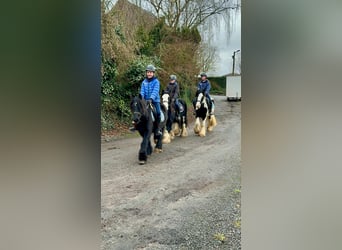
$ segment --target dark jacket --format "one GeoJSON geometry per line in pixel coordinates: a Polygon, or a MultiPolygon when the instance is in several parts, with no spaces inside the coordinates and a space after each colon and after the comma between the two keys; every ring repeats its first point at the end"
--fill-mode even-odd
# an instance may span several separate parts
{"type": "Polygon", "coordinates": [[[209,94],[209,92],[211,87],[210,83],[208,79],[204,80],[206,81],[201,81],[198,83],[198,87],[197,89],[201,91],[202,91],[206,92],[204,93],[207,97],[209,94]]]}
{"type": "Polygon", "coordinates": [[[166,91],[170,96],[171,99],[177,99],[179,95],[179,86],[177,82],[172,83],[170,82],[167,87],[166,90],[166,91]]]}

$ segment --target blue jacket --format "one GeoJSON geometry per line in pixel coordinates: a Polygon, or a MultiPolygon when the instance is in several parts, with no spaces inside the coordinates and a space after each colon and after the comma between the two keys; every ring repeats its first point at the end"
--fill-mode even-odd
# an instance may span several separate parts
{"type": "Polygon", "coordinates": [[[160,98],[159,94],[160,86],[159,80],[155,77],[154,77],[151,79],[145,78],[142,83],[140,93],[145,100],[146,100],[152,99],[153,103],[158,102],[160,103],[160,98]]]}
{"type": "Polygon", "coordinates": [[[204,89],[205,93],[206,96],[210,94],[209,93],[211,86],[209,80],[206,79],[203,83],[201,80],[198,84],[198,88],[197,89],[201,91],[203,91],[204,89]]]}

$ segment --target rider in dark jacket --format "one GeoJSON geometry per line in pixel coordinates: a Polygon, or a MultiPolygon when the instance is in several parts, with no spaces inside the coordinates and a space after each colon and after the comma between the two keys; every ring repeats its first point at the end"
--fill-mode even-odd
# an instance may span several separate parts
{"type": "Polygon", "coordinates": [[[169,95],[171,99],[171,103],[174,102],[176,106],[179,110],[181,113],[183,110],[183,106],[180,104],[178,99],[179,95],[179,85],[177,81],[176,82],[177,78],[175,75],[170,75],[170,81],[166,89],[166,91],[169,95]]]}
{"type": "MultiPolygon", "coordinates": [[[[202,92],[203,90],[204,92],[204,94],[207,98],[209,106],[209,113],[213,112],[212,111],[212,100],[209,94],[211,86],[210,82],[207,78],[207,74],[204,72],[203,72],[199,75],[201,76],[201,80],[198,84],[197,90],[202,92]]],[[[194,109],[195,109],[196,101],[196,97],[193,102],[194,109]]]]}

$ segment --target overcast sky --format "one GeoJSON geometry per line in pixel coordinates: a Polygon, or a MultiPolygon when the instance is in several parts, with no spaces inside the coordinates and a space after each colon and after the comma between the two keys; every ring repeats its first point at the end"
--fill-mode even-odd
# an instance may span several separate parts
{"type": "MultiPolygon", "coordinates": [[[[213,37],[213,41],[212,45],[216,47],[219,57],[216,65],[216,69],[208,72],[209,75],[221,76],[232,72],[232,67],[233,61],[232,56],[234,51],[241,50],[241,9],[237,11],[233,24],[232,31],[230,35],[225,30],[224,21],[221,22],[221,27],[218,28],[218,32],[215,33],[217,34],[213,37]]],[[[240,60],[241,56],[241,51],[235,54],[235,73],[240,73],[238,64],[240,60]]]]}

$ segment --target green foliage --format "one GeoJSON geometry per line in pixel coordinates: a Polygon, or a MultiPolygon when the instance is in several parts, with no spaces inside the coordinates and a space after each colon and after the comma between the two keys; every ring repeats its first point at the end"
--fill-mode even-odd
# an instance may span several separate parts
{"type": "Polygon", "coordinates": [[[163,40],[166,36],[167,36],[168,32],[165,26],[165,22],[163,18],[156,23],[153,28],[149,31],[144,26],[140,26],[137,31],[137,40],[140,45],[140,47],[137,52],[140,55],[151,56],[155,55],[155,51],[157,47],[163,40]]]}
{"type": "Polygon", "coordinates": [[[101,124],[103,129],[105,130],[114,128],[114,122],[115,118],[119,118],[123,121],[130,117],[130,110],[128,105],[126,101],[127,99],[127,93],[123,87],[115,81],[117,73],[117,68],[115,62],[112,60],[105,60],[103,59],[102,63],[103,69],[101,87],[101,124]]]}
{"type": "Polygon", "coordinates": [[[191,41],[198,44],[199,43],[201,42],[201,36],[197,28],[193,28],[183,27],[177,29],[177,33],[185,40],[191,41]]]}
{"type": "Polygon", "coordinates": [[[208,78],[211,84],[211,91],[210,91],[212,94],[223,95],[225,94],[226,84],[226,77],[210,77],[208,78]]]}
{"type": "Polygon", "coordinates": [[[158,68],[159,64],[160,66],[160,61],[157,57],[153,57],[141,56],[131,62],[126,72],[125,73],[123,81],[125,82],[125,88],[127,92],[131,93],[131,95],[136,95],[137,91],[140,87],[142,81],[144,80],[146,67],[148,64],[152,64],[158,68]]]}
{"type": "Polygon", "coordinates": [[[122,25],[117,25],[114,29],[115,33],[120,39],[124,44],[126,41],[126,39],[123,33],[122,29],[122,25]]]}

